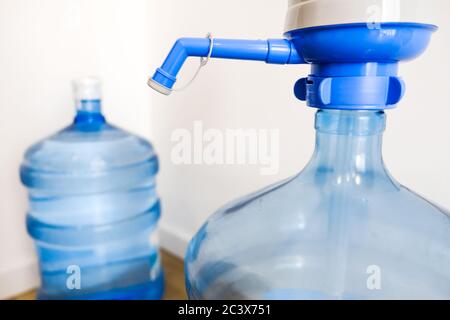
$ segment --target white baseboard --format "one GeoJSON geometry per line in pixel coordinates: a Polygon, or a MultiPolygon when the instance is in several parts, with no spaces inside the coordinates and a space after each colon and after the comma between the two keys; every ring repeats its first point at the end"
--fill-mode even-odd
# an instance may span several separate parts
{"type": "Polygon", "coordinates": [[[33,260],[18,266],[0,272],[0,299],[6,299],[11,298],[20,294],[36,288],[39,284],[39,278],[38,267],[37,262],[33,260]]]}
{"type": "Polygon", "coordinates": [[[187,246],[191,237],[184,232],[176,229],[172,227],[165,225],[160,225],[159,232],[158,231],[160,245],[161,247],[177,256],[182,259],[184,259],[185,254],[187,246]]]}

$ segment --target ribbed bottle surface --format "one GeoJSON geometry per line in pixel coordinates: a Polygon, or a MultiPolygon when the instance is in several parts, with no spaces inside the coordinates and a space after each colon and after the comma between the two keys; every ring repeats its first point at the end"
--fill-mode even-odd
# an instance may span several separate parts
{"type": "Polygon", "coordinates": [[[87,112],[79,109],[74,124],[29,148],[26,153],[20,171],[22,182],[29,190],[29,211],[27,217],[28,231],[35,241],[40,264],[41,282],[39,297],[45,299],[61,298],[104,299],[158,299],[162,296],[163,280],[158,249],[151,240],[160,214],[159,200],[155,188],[155,178],[158,168],[158,162],[153,147],[145,140],[109,125],[98,110],[87,112]]]}

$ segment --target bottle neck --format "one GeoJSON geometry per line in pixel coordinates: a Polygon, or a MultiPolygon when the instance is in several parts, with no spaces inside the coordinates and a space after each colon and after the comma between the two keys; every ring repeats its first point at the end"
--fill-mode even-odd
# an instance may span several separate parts
{"type": "Polygon", "coordinates": [[[101,102],[100,98],[95,100],[76,100],[76,111],[77,111],[75,119],[75,124],[94,123],[104,123],[105,119],[101,112],[101,102]]]}
{"type": "Polygon", "coordinates": [[[314,154],[310,164],[315,167],[340,176],[344,179],[358,179],[359,176],[369,174],[386,173],[382,158],[382,135],[384,131],[386,121],[384,112],[380,111],[357,111],[335,110],[319,110],[316,115],[316,120],[315,124],[316,132],[316,146],[314,154]]]}

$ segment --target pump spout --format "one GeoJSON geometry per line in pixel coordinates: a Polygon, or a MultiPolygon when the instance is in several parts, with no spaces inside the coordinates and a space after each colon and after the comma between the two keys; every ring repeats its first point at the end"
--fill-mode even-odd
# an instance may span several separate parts
{"type": "Polygon", "coordinates": [[[264,61],[271,64],[297,64],[306,63],[298,53],[295,47],[289,39],[250,40],[218,39],[212,40],[208,38],[180,38],[175,43],[166,59],[161,67],[157,69],[153,77],[149,79],[148,85],[155,90],[166,95],[170,94],[175,83],[177,75],[188,57],[206,57],[210,54],[210,58],[216,58],[259,61],[264,61]]]}

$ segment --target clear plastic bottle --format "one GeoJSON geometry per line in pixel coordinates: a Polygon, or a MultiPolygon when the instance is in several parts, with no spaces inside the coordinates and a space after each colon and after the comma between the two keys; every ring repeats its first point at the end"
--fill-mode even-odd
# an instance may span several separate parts
{"type": "Polygon", "coordinates": [[[381,152],[382,136],[385,126],[385,114],[381,111],[318,110],[316,117],[316,149],[311,160],[304,170],[296,176],[229,204],[211,216],[189,244],[186,259],[186,279],[188,295],[192,299],[450,299],[450,219],[449,212],[421,197],[397,182],[390,176],[384,165],[381,152]]]}
{"type": "Polygon", "coordinates": [[[100,84],[95,78],[84,78],[75,83],[77,114],[73,124],[52,136],[34,145],[27,150],[20,172],[23,184],[28,188],[30,204],[27,220],[28,231],[35,241],[40,264],[41,284],[38,296],[42,299],[64,299],[69,298],[92,299],[160,299],[163,291],[163,278],[158,250],[150,241],[160,214],[159,200],[155,190],[155,178],[158,168],[158,162],[153,148],[147,141],[108,124],[101,112],[100,84]]]}

